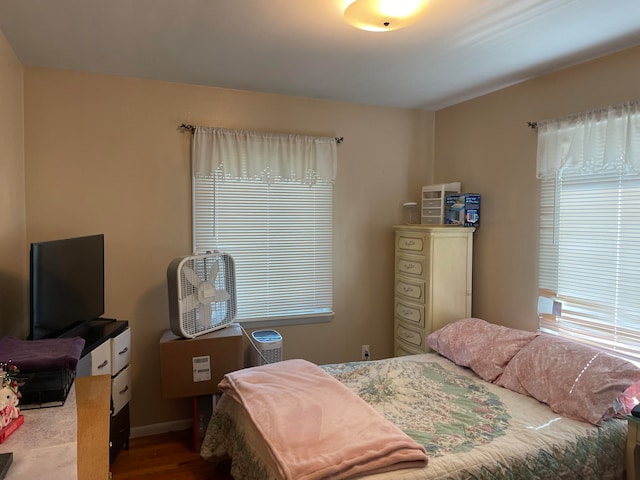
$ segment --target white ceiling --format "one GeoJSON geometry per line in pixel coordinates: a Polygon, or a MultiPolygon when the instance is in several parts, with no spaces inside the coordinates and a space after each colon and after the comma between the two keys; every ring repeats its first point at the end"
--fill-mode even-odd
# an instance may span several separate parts
{"type": "Polygon", "coordinates": [[[0,28],[23,65],[75,70],[368,104],[435,110],[560,68],[640,44],[640,0],[431,0],[429,16],[406,29],[381,33],[359,31],[344,22],[342,14],[346,0],[0,0],[0,28]]]}

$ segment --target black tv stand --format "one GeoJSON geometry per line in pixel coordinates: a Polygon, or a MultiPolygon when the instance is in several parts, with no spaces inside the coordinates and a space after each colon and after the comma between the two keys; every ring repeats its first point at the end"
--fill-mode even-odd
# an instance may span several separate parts
{"type": "Polygon", "coordinates": [[[77,337],[81,337],[86,341],[81,355],[83,357],[106,341],[118,335],[128,328],[128,321],[125,321],[100,317],[95,319],[84,322],[61,335],[60,338],[77,337]]]}

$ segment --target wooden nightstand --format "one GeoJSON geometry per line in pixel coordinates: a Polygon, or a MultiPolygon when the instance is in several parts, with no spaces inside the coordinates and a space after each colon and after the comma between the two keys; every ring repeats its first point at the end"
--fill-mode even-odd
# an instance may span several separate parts
{"type": "Polygon", "coordinates": [[[628,421],[628,428],[626,454],[626,460],[627,480],[639,480],[638,474],[640,473],[640,454],[638,451],[638,447],[640,444],[640,418],[630,415],[625,416],[628,421]]]}

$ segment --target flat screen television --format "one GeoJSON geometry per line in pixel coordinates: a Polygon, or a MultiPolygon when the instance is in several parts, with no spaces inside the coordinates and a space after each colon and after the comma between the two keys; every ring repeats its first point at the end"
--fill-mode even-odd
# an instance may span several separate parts
{"type": "Polygon", "coordinates": [[[34,340],[45,338],[55,338],[83,323],[100,317],[104,312],[104,234],[95,235],[42,242],[31,244],[30,253],[30,338],[34,340]]]}

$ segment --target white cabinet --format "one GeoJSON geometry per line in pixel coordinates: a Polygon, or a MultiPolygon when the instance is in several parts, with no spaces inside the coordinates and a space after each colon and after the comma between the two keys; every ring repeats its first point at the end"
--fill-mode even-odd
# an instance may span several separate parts
{"type": "Polygon", "coordinates": [[[88,352],[84,354],[78,362],[76,376],[110,375],[111,379],[111,417],[110,440],[110,458],[112,462],[120,449],[128,446],[130,430],[130,424],[128,404],[132,395],[130,362],[131,356],[131,332],[126,321],[122,321],[103,319],[98,319],[87,323],[86,328],[79,334],[86,339],[85,348],[88,352]]]}
{"type": "Polygon", "coordinates": [[[451,322],[471,316],[473,232],[476,228],[453,226],[402,225],[394,226],[395,239],[394,351],[396,356],[422,353],[430,351],[426,343],[426,337],[432,332],[451,322]]]}
{"type": "Polygon", "coordinates": [[[107,374],[114,377],[124,368],[130,363],[130,352],[131,336],[130,331],[127,327],[126,329],[112,338],[105,338],[102,343],[94,348],[80,359],[77,368],[77,376],[90,376],[107,374]]]}

